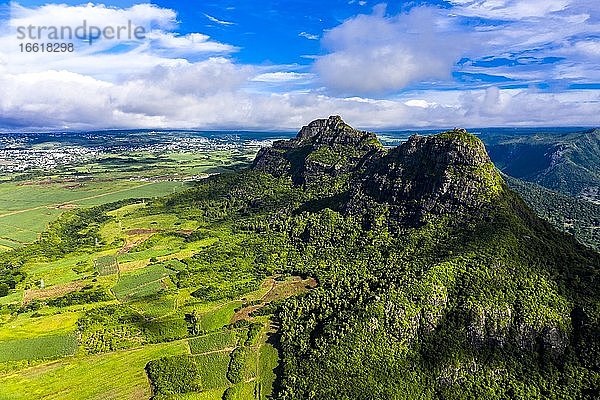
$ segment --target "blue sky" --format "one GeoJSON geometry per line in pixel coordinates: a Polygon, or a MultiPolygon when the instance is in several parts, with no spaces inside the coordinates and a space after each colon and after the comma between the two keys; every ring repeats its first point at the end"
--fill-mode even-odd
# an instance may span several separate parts
{"type": "Polygon", "coordinates": [[[8,4],[0,13],[0,130],[52,130],[121,128],[276,129],[293,129],[317,117],[340,114],[351,123],[366,128],[482,126],[600,125],[600,3],[596,0],[463,0],[402,2],[285,0],[188,2],[169,0],[150,3],[111,1],[91,4],[76,2],[19,1],[8,4]],[[99,26],[117,25],[130,20],[148,31],[146,39],[130,41],[100,40],[92,45],[76,40],[73,54],[31,54],[20,52],[14,29],[22,25],[78,25],[83,18],[99,26]]]}
{"type": "MultiPolygon", "coordinates": [[[[303,55],[316,55],[322,51],[318,40],[308,40],[299,33],[320,37],[325,30],[333,28],[359,13],[371,12],[367,3],[360,4],[357,0],[351,3],[347,0],[330,0],[326,2],[306,0],[296,0],[278,1],[274,0],[248,1],[175,1],[154,1],[153,3],[161,7],[177,10],[179,24],[176,31],[181,34],[203,32],[222,42],[235,44],[241,49],[235,56],[243,63],[297,63],[301,65],[310,65],[310,60],[303,55]],[[207,15],[232,24],[220,24],[210,20],[207,15]]],[[[394,4],[388,4],[388,12],[396,13],[403,9],[409,9],[415,2],[398,2],[394,4]]],[[[104,5],[126,8],[137,4],[132,1],[103,1],[104,5]]],[[[46,5],[48,1],[19,1],[20,5],[33,7],[46,5]]],[[[83,4],[79,1],[62,1],[57,3],[76,5],[83,4]]],[[[443,6],[445,2],[430,2],[443,6]]]]}

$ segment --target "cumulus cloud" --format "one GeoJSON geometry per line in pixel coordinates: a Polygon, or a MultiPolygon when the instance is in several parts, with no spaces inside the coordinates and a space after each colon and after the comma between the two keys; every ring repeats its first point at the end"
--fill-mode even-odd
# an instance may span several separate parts
{"type": "Polygon", "coordinates": [[[224,58],[218,57],[194,63],[189,63],[170,66],[161,65],[154,68],[150,73],[138,80],[144,85],[149,85],[163,88],[170,91],[174,94],[204,96],[220,92],[238,90],[251,76],[254,69],[249,66],[239,66],[224,58]]]}
{"type": "MultiPolygon", "coordinates": [[[[235,46],[218,42],[201,33],[192,33],[185,35],[180,35],[175,32],[177,15],[174,11],[149,4],[141,4],[121,9],[93,3],[79,6],[71,6],[63,4],[48,4],[43,6],[27,8],[15,3],[11,3],[11,18],[3,24],[0,30],[0,65],[5,72],[15,73],[26,72],[40,72],[50,70],[66,70],[105,79],[113,79],[133,73],[142,73],[158,65],[179,63],[191,56],[207,56],[229,54],[238,50],[235,46]],[[134,36],[130,39],[124,32],[121,39],[98,39],[90,43],[74,38],[75,52],[56,54],[39,52],[35,53],[21,52],[19,45],[28,41],[18,39],[15,30],[19,27],[69,27],[73,32],[85,22],[86,26],[109,27],[130,26],[143,28],[145,33],[141,39],[134,36]]],[[[48,35],[48,30],[44,30],[43,34],[48,35]]]]}
{"type": "Polygon", "coordinates": [[[48,4],[38,7],[27,8],[13,1],[11,5],[11,26],[46,26],[50,25],[78,27],[85,19],[88,25],[104,26],[125,25],[130,21],[136,26],[148,27],[152,26],[163,29],[172,29],[176,24],[176,14],[173,10],[159,7],[151,4],[138,4],[124,9],[106,6],[102,4],[89,3],[84,5],[74,6],[63,4],[48,4]]]}
{"type": "Polygon", "coordinates": [[[588,0],[451,0],[452,8],[448,9],[418,6],[397,15],[388,15],[384,5],[376,6],[372,14],[353,17],[325,34],[322,42],[327,53],[315,61],[315,71],[321,76],[323,86],[338,93],[366,95],[379,95],[398,92],[408,87],[425,84],[458,87],[452,73],[484,74],[526,85],[548,82],[564,86],[574,82],[598,82],[600,74],[598,40],[600,29],[600,2],[588,0]]]}
{"type": "Polygon", "coordinates": [[[317,117],[340,113],[349,123],[363,128],[380,129],[399,127],[451,127],[456,126],[600,124],[600,117],[597,112],[600,102],[600,94],[592,91],[572,91],[556,94],[542,93],[531,90],[504,90],[496,88],[468,91],[431,91],[406,93],[396,98],[383,100],[360,97],[339,98],[310,91],[279,93],[259,93],[243,90],[244,82],[251,72],[221,59],[214,59],[195,64],[160,68],[151,75],[118,83],[108,82],[82,75],[64,71],[53,71],[0,76],[3,95],[0,99],[0,124],[6,128],[70,129],[123,128],[272,129],[294,129],[317,117]],[[225,86],[214,82],[230,82],[225,86]]]}
{"type": "Polygon", "coordinates": [[[431,8],[415,8],[407,14],[402,14],[392,17],[385,17],[383,8],[378,8],[372,15],[360,15],[345,22],[325,34],[323,44],[330,53],[316,60],[315,68],[326,85],[336,92],[358,94],[377,94],[395,92],[416,81],[442,79],[450,79],[452,67],[459,56],[467,38],[459,32],[449,32],[444,29],[445,40],[441,40],[442,27],[438,25],[439,10],[431,8]]]}

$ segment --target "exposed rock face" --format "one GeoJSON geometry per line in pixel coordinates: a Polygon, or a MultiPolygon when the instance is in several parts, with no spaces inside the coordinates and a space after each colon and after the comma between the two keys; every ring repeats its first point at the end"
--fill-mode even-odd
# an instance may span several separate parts
{"type": "Polygon", "coordinates": [[[353,187],[349,210],[360,213],[360,208],[367,207],[372,201],[389,204],[391,213],[408,223],[422,221],[429,214],[438,215],[459,213],[464,214],[481,207],[500,192],[503,182],[489,158],[481,141],[463,130],[456,130],[428,137],[414,135],[405,143],[391,150],[388,154],[373,162],[360,179],[360,184],[353,187]]]}
{"type": "Polygon", "coordinates": [[[318,147],[325,145],[348,145],[358,149],[369,150],[378,142],[375,134],[354,129],[345,123],[340,116],[332,116],[327,119],[321,119],[313,121],[309,125],[302,128],[298,134],[296,140],[301,144],[308,143],[318,147]]]}
{"type": "Polygon", "coordinates": [[[330,194],[348,191],[350,201],[344,206],[347,213],[362,214],[377,203],[389,206],[391,213],[400,220],[411,225],[420,223],[430,214],[465,213],[478,208],[492,198],[501,190],[503,182],[492,163],[482,142],[462,129],[427,137],[414,135],[405,143],[389,151],[384,150],[374,134],[357,130],[344,123],[338,115],[325,119],[317,120],[302,128],[295,139],[275,142],[273,147],[261,149],[254,162],[253,168],[277,176],[289,175],[294,182],[330,194]]]}
{"type": "Polygon", "coordinates": [[[333,116],[326,119],[316,120],[301,129],[296,138],[291,140],[275,142],[272,147],[260,150],[253,164],[253,168],[276,176],[290,175],[296,184],[302,184],[311,187],[318,185],[325,188],[341,183],[343,175],[354,170],[367,155],[380,151],[382,147],[374,134],[354,129],[348,125],[338,116],[333,116]]]}

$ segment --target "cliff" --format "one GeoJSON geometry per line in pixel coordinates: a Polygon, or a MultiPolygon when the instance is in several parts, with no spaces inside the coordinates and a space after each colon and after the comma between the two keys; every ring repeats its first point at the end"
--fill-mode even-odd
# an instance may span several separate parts
{"type": "Polygon", "coordinates": [[[253,169],[278,177],[289,176],[295,184],[332,195],[346,192],[347,202],[340,206],[351,214],[361,214],[376,203],[386,205],[397,218],[407,223],[417,223],[430,214],[466,214],[488,203],[501,192],[504,184],[489,157],[482,142],[474,136],[461,129],[426,137],[414,135],[405,143],[390,150],[385,150],[374,134],[353,129],[338,116],[333,116],[328,119],[317,120],[302,128],[295,139],[275,142],[273,147],[261,149],[253,164],[253,169]]]}

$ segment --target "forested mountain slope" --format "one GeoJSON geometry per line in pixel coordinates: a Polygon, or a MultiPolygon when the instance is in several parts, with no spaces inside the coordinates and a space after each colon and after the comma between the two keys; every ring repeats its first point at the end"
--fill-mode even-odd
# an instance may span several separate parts
{"type": "Polygon", "coordinates": [[[539,216],[550,222],[558,229],[574,235],[581,243],[600,251],[600,203],[590,201],[551,190],[531,182],[524,181],[508,176],[504,177],[511,188],[516,191],[539,216]]]}
{"type": "Polygon", "coordinates": [[[567,134],[539,134],[516,137],[504,134],[493,134],[485,135],[484,140],[492,159],[500,170],[509,175],[521,179],[539,184],[550,189],[573,195],[581,195],[597,199],[600,192],[600,129],[567,134]]]}
{"type": "MultiPolygon", "coordinates": [[[[477,138],[459,130],[428,137],[413,136],[408,142],[387,152],[380,150],[367,151],[351,165],[336,169],[336,157],[321,160],[314,175],[305,175],[303,182],[317,181],[322,176],[344,183],[329,188],[292,211],[285,230],[299,255],[292,268],[317,277],[321,286],[304,297],[287,301],[280,310],[283,362],[281,398],[558,398],[596,398],[599,394],[598,276],[600,265],[599,255],[579,245],[572,237],[561,234],[535,216],[517,195],[507,188],[477,138]]],[[[311,171],[312,153],[296,157],[299,145],[293,141],[278,144],[278,157],[272,161],[270,149],[260,153],[254,168],[294,180],[288,169],[279,169],[282,160],[294,161],[300,170],[311,171]]],[[[341,120],[334,118],[316,123],[340,144],[349,130],[341,120]]],[[[349,144],[335,149],[341,156],[355,151],[349,144]]]]}

